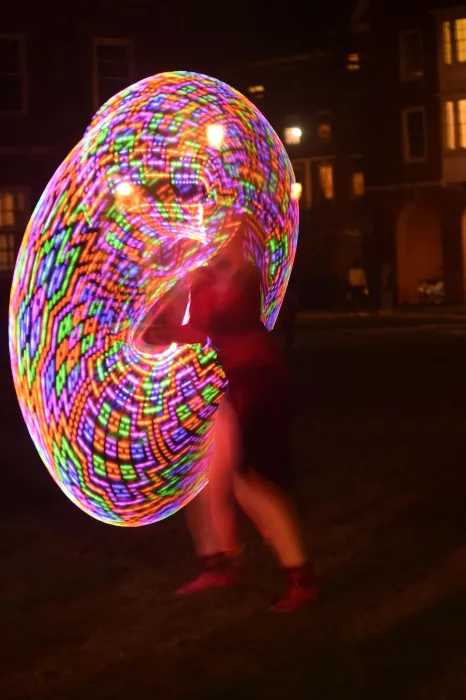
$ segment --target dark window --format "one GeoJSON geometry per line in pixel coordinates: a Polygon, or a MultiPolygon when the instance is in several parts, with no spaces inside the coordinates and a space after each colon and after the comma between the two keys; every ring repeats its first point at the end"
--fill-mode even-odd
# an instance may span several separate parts
{"type": "Polygon", "coordinates": [[[316,130],[318,139],[322,141],[332,141],[332,131],[331,116],[330,112],[323,111],[316,114],[316,130]]]}
{"type": "Polygon", "coordinates": [[[417,109],[409,109],[404,112],[404,137],[405,161],[425,160],[426,156],[426,136],[425,113],[422,107],[417,109]]]}
{"type": "Polygon", "coordinates": [[[409,31],[404,31],[400,33],[400,55],[401,79],[407,81],[422,78],[423,74],[423,55],[422,34],[420,30],[411,30],[409,31]]]}
{"type": "Polygon", "coordinates": [[[95,84],[96,96],[95,94],[96,108],[101,105],[114,95],[122,90],[131,83],[132,51],[132,44],[128,41],[103,43],[95,43],[95,84]]]}
{"type": "Polygon", "coordinates": [[[0,112],[18,112],[22,111],[24,107],[23,100],[23,59],[22,52],[23,46],[20,38],[4,36],[0,38],[0,112]]]}

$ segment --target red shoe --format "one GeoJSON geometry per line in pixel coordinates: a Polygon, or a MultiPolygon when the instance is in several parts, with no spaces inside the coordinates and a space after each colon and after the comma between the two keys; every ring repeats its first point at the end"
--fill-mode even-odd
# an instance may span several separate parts
{"type": "Polygon", "coordinates": [[[307,567],[302,567],[288,571],[288,582],[287,589],[283,597],[270,607],[270,611],[282,613],[293,612],[299,609],[306,603],[315,601],[319,594],[314,575],[309,571],[307,567]]]}
{"type": "Polygon", "coordinates": [[[212,589],[232,587],[239,583],[239,575],[238,568],[235,561],[220,553],[220,554],[204,558],[204,571],[194,579],[176,590],[175,594],[180,596],[189,595],[212,589]]]}

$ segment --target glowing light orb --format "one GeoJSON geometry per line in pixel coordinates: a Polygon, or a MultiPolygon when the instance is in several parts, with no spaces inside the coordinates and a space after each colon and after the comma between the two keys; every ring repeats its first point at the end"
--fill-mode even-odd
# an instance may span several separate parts
{"type": "Polygon", "coordinates": [[[35,209],[22,241],[12,284],[9,319],[10,356],[16,392],[29,432],[48,470],[65,494],[86,513],[109,524],[133,526],[148,524],[168,516],[189,502],[206,484],[212,420],[226,382],[212,347],[173,345],[151,356],[136,348],[133,333],[150,309],[162,302],[175,283],[205,263],[236,233],[240,216],[248,215],[247,247],[263,274],[263,322],[271,329],[276,319],[290,274],[297,242],[298,203],[292,196],[294,173],[280,140],[256,107],[234,89],[215,79],[191,72],[159,74],[134,84],[110,99],[96,114],[83,137],[54,174],[35,209]]]}

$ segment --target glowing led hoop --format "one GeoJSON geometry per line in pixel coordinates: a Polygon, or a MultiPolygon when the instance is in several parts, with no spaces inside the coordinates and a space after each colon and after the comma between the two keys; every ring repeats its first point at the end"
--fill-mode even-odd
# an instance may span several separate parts
{"type": "Polygon", "coordinates": [[[263,275],[263,321],[271,329],[281,306],[295,253],[297,239],[298,203],[291,195],[295,177],[281,141],[255,106],[234,89],[215,79],[191,72],[159,74],[134,84],[113,97],[97,112],[84,136],[55,173],[44,192],[26,229],[16,265],[11,293],[9,321],[10,354],[16,392],[30,434],[48,470],[65,494],[86,513],[109,524],[134,526],[148,524],[170,515],[191,500],[206,483],[212,418],[226,383],[212,348],[175,345],[152,357],[144,354],[133,345],[133,331],[155,303],[161,303],[175,282],[209,260],[237,229],[238,215],[249,214],[248,247],[263,275]]]}

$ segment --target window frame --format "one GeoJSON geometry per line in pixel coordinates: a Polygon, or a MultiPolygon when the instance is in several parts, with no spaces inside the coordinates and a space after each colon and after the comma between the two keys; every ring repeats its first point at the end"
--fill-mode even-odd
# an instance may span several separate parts
{"type": "Polygon", "coordinates": [[[452,153],[458,150],[457,120],[457,99],[444,99],[443,104],[443,123],[444,145],[444,152],[448,153],[452,153]],[[448,127],[449,123],[447,116],[447,107],[450,103],[452,106],[452,123],[453,145],[449,147],[449,139],[448,135],[449,131],[448,127]]]}
{"type": "Polygon", "coordinates": [[[28,114],[28,86],[27,63],[27,55],[26,38],[24,34],[16,33],[0,33],[0,39],[17,41],[19,45],[20,69],[19,75],[21,95],[21,105],[19,109],[14,109],[8,110],[0,108],[0,116],[24,116],[28,114]]]}
{"type": "Polygon", "coordinates": [[[457,23],[462,19],[465,23],[465,36],[463,40],[466,48],[466,17],[462,16],[463,17],[456,17],[450,20],[450,35],[452,39],[452,54],[454,63],[461,65],[466,64],[466,50],[464,56],[465,56],[464,60],[458,60],[458,47],[459,43],[457,39],[457,23]]]}
{"type": "Polygon", "coordinates": [[[361,200],[365,196],[366,192],[366,187],[364,167],[363,159],[361,155],[355,155],[350,156],[349,160],[351,169],[350,176],[350,199],[355,200],[361,200]],[[356,194],[354,190],[354,175],[362,175],[363,181],[363,190],[362,194],[356,194]]]}
{"type": "Polygon", "coordinates": [[[329,144],[333,142],[333,121],[332,114],[331,110],[317,110],[315,113],[315,131],[316,141],[320,144],[329,144]],[[319,133],[319,126],[324,123],[328,123],[330,130],[330,138],[327,139],[320,136],[319,133]],[[327,117],[327,120],[322,120],[318,117],[327,117]]]}
{"type": "Polygon", "coordinates": [[[333,158],[319,157],[314,159],[317,169],[318,182],[320,194],[325,201],[335,203],[335,159],[333,158]],[[324,193],[321,182],[321,167],[330,167],[332,172],[332,197],[327,197],[324,193]]]}
{"type": "Polygon", "coordinates": [[[442,66],[449,66],[453,65],[456,61],[455,54],[455,41],[454,36],[452,30],[452,19],[446,19],[441,22],[441,33],[442,37],[441,41],[442,51],[442,66]],[[445,42],[446,28],[448,28],[449,42],[449,56],[450,60],[448,62],[446,59],[445,42]]]}
{"type": "Polygon", "coordinates": [[[18,220],[11,225],[4,225],[0,226],[0,234],[13,236],[13,242],[14,258],[12,268],[5,270],[0,270],[0,277],[10,277],[13,273],[19,248],[20,241],[27,224],[31,212],[30,205],[30,189],[26,186],[0,186],[0,196],[6,193],[11,194],[15,197],[20,193],[24,199],[24,205],[22,210],[14,208],[14,211],[19,213],[18,220]]]}
{"type": "Polygon", "coordinates": [[[16,259],[18,251],[16,236],[14,231],[1,228],[0,231],[0,241],[4,238],[7,242],[6,246],[3,250],[1,243],[0,244],[0,257],[4,250],[7,256],[9,252],[13,253],[12,259],[12,263],[11,267],[2,268],[2,263],[0,259],[0,277],[5,276],[9,276],[13,274],[16,262],[16,259]],[[11,242],[12,246],[11,248],[9,244],[11,242]]]}
{"type": "Polygon", "coordinates": [[[129,59],[128,66],[129,80],[128,85],[131,85],[134,79],[134,41],[129,38],[107,37],[98,36],[93,38],[92,47],[92,94],[94,111],[97,111],[105,102],[101,102],[99,94],[98,48],[104,46],[124,46],[129,48],[129,59]]]}
{"type": "Polygon", "coordinates": [[[428,157],[427,123],[425,106],[421,105],[422,106],[416,106],[403,109],[401,114],[402,120],[402,131],[403,157],[404,163],[411,164],[423,163],[427,161],[428,157]],[[409,144],[408,121],[409,115],[418,112],[422,114],[424,129],[424,140],[425,144],[424,155],[419,157],[412,157],[410,154],[409,144]]]}
{"type": "Polygon", "coordinates": [[[425,65],[424,54],[423,30],[419,28],[415,29],[410,29],[400,30],[398,35],[399,49],[399,62],[400,78],[402,82],[415,82],[424,78],[425,65]],[[402,39],[408,35],[418,35],[420,39],[421,55],[421,67],[422,73],[418,75],[409,74],[407,70],[406,54],[404,50],[405,46],[402,39]]]}

